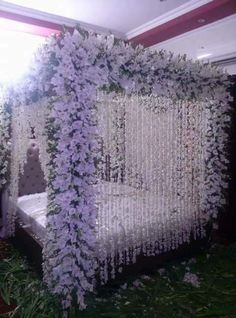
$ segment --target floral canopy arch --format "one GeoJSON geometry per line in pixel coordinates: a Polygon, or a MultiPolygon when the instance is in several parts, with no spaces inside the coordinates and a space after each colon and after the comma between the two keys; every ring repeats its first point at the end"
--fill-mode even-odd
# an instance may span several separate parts
{"type": "MultiPolygon", "coordinates": [[[[204,236],[204,227],[212,218],[216,218],[217,213],[224,203],[224,190],[227,186],[227,177],[225,171],[227,164],[225,145],[227,137],[225,129],[229,122],[229,95],[226,89],[229,85],[226,74],[216,67],[188,60],[183,56],[174,56],[170,53],[153,51],[118,40],[111,36],[99,35],[80,29],[71,34],[67,32],[51,39],[37,54],[32,70],[25,80],[15,88],[10,90],[8,95],[1,107],[1,136],[4,146],[1,150],[1,187],[6,182],[6,175],[9,159],[7,155],[10,149],[12,158],[10,165],[11,178],[7,181],[10,185],[12,198],[17,199],[18,188],[11,185],[18,184],[19,172],[23,170],[27,145],[22,144],[23,136],[30,135],[30,129],[33,125],[41,147],[42,166],[47,180],[48,205],[47,210],[47,228],[43,251],[44,261],[44,279],[52,292],[61,296],[64,308],[70,307],[74,296],[81,309],[85,307],[84,297],[86,293],[93,290],[98,263],[96,252],[96,224],[98,216],[96,201],[96,190],[93,185],[97,183],[97,157],[100,150],[100,145],[98,136],[97,109],[98,92],[104,92],[103,98],[108,92],[113,100],[120,94],[129,98],[136,96],[141,98],[144,105],[148,99],[152,100],[152,105],[157,111],[161,104],[165,103],[165,108],[181,105],[177,113],[182,118],[185,111],[189,126],[194,125],[191,109],[198,105],[199,126],[195,126],[195,131],[204,129],[204,137],[198,143],[199,147],[204,146],[204,156],[203,160],[205,167],[200,181],[202,194],[200,208],[197,217],[199,224],[191,224],[194,237],[204,236]],[[6,132],[9,126],[9,116],[11,124],[10,135],[6,132]],[[205,125],[201,126],[203,116],[205,125]]],[[[15,225],[15,210],[9,210],[5,219],[5,236],[14,235],[15,225]]],[[[175,244],[163,243],[163,250],[175,248],[184,241],[189,241],[191,232],[183,239],[176,239],[175,244]]],[[[106,251],[100,268],[104,282],[109,272],[106,251]]],[[[117,259],[116,255],[110,255],[111,275],[117,259]]],[[[123,262],[121,253],[118,264],[123,262]]],[[[154,254],[161,251],[152,249],[154,254]]],[[[183,125],[176,128],[183,129],[183,125]]]]}

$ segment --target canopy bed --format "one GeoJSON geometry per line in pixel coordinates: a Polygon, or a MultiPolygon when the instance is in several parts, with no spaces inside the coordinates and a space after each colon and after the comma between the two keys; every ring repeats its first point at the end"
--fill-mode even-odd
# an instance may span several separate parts
{"type": "Polygon", "coordinates": [[[6,201],[3,216],[2,236],[14,236],[16,217],[22,226],[29,228],[33,236],[43,247],[43,262],[44,279],[51,291],[61,297],[65,310],[76,300],[82,310],[86,306],[85,297],[87,293],[93,291],[98,273],[102,284],[115,276],[127,264],[134,262],[140,253],[149,256],[174,249],[191,239],[204,237],[206,225],[216,219],[218,211],[224,206],[227,183],[227,162],[226,155],[227,127],[229,123],[229,99],[227,74],[215,67],[187,60],[181,56],[174,57],[171,53],[153,51],[119,41],[112,36],[99,35],[79,29],[72,34],[67,32],[51,38],[38,53],[29,75],[17,86],[9,89],[2,99],[0,128],[2,144],[1,153],[1,188],[5,187],[6,201]]]}

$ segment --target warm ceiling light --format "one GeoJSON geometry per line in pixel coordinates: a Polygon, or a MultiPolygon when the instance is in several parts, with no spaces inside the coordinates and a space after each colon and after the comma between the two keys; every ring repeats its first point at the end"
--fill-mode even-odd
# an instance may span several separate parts
{"type": "Polygon", "coordinates": [[[0,25],[0,78],[0,82],[13,82],[18,79],[26,73],[29,67],[35,51],[41,46],[45,38],[21,32],[8,31],[1,28],[1,22],[0,25]]]}
{"type": "Polygon", "coordinates": [[[0,30],[14,31],[23,32],[28,32],[29,27],[30,26],[24,23],[8,19],[2,18],[0,18],[0,30]]]}
{"type": "Polygon", "coordinates": [[[212,55],[212,53],[204,53],[206,54],[202,54],[198,56],[197,55],[197,59],[201,59],[206,58],[212,55]]]}

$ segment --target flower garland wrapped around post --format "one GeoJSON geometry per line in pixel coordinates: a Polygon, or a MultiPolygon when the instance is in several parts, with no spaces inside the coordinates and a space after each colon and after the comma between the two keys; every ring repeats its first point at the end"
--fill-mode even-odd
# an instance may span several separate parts
{"type": "MultiPolygon", "coordinates": [[[[96,254],[97,242],[96,231],[97,213],[96,196],[97,170],[105,158],[101,159],[97,118],[97,94],[98,90],[116,94],[124,93],[131,98],[129,113],[126,113],[125,106],[128,99],[121,99],[122,106],[110,112],[119,119],[115,127],[117,134],[113,142],[114,156],[111,160],[112,178],[119,182],[124,182],[123,172],[128,161],[132,161],[132,154],[127,152],[128,141],[121,142],[126,134],[132,136],[140,118],[136,118],[136,124],[126,131],[122,117],[137,116],[134,111],[136,101],[142,106],[157,113],[166,111],[167,123],[174,123],[170,131],[165,132],[164,122],[160,120],[160,129],[157,134],[165,133],[167,142],[174,136],[173,127],[176,129],[175,142],[181,144],[181,150],[176,147],[170,150],[167,157],[171,163],[171,154],[178,153],[174,162],[177,168],[175,176],[172,168],[165,172],[164,168],[155,166],[153,152],[148,160],[150,165],[158,172],[160,177],[168,176],[168,180],[176,178],[184,194],[194,189],[185,189],[181,181],[184,175],[188,180],[195,175],[206,178],[198,181],[202,188],[201,192],[206,194],[195,223],[192,227],[196,237],[204,234],[204,226],[217,212],[224,202],[222,191],[226,185],[225,169],[227,165],[225,145],[227,138],[224,128],[228,126],[229,96],[226,90],[228,84],[227,75],[218,68],[187,60],[180,56],[174,57],[171,53],[153,51],[139,46],[135,47],[111,36],[99,35],[80,29],[71,34],[67,32],[51,39],[39,53],[35,61],[34,68],[30,75],[14,94],[15,107],[30,106],[44,98],[49,111],[46,120],[47,150],[48,157],[43,162],[44,167],[48,167],[48,189],[47,232],[43,251],[44,263],[44,279],[52,292],[61,296],[64,308],[68,308],[75,299],[81,309],[85,308],[85,295],[94,289],[97,260],[96,254]],[[188,157],[192,160],[192,154],[196,155],[200,162],[206,160],[206,170],[198,172],[183,168],[188,157]],[[191,139],[195,148],[188,144],[187,135],[192,126],[196,131],[200,126],[207,130],[204,146],[191,134],[191,139]],[[156,97],[145,102],[145,97],[152,96],[156,97]],[[127,162],[120,155],[126,152],[127,162]],[[144,98],[134,99],[135,94],[144,98]],[[114,159],[119,158],[118,163],[114,159]]],[[[157,253],[156,244],[160,250],[172,249],[189,240],[191,233],[186,230],[180,238],[178,233],[166,233],[157,243],[150,238],[156,233],[154,228],[152,232],[141,233],[151,241],[142,247],[144,254],[151,255],[157,253]]],[[[104,247],[101,251],[101,279],[107,282],[109,265],[111,268],[111,276],[115,276],[115,249],[108,254],[104,247]]],[[[151,179],[147,172],[143,177],[134,166],[125,182],[144,191],[148,188],[147,180],[151,179]]],[[[154,133],[155,122],[150,120],[150,136],[158,137],[158,143],[153,146],[155,152],[160,145],[160,162],[164,162],[165,156],[160,137],[154,133]]],[[[129,262],[129,258],[135,259],[138,252],[135,245],[131,256],[127,245],[125,257],[120,250],[118,263],[129,262]]],[[[172,210],[172,224],[178,224],[176,231],[181,227],[172,210]]],[[[130,147],[137,153],[138,144],[131,141],[130,147]]],[[[144,170],[144,162],[137,160],[137,166],[144,170]]],[[[144,123],[146,114],[141,108],[140,115],[144,123]]],[[[3,172],[7,164],[7,160],[3,158],[3,172]]],[[[194,201],[200,198],[196,195],[191,195],[194,201]]],[[[155,185],[155,191],[159,191],[159,185],[155,185]]],[[[178,211],[182,208],[180,199],[178,211]]],[[[145,147],[145,157],[149,152],[145,147]]],[[[119,243],[112,241],[111,246],[119,243]]],[[[14,235],[13,229],[8,235],[14,235]]],[[[167,185],[163,183],[162,191],[167,185]]]]}

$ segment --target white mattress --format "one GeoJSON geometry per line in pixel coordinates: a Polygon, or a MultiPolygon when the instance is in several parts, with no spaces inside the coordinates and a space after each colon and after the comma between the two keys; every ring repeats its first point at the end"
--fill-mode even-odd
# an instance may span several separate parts
{"type": "MultiPolygon", "coordinates": [[[[153,239],[159,229],[163,228],[165,224],[174,225],[176,220],[174,210],[175,212],[177,201],[168,199],[168,205],[166,205],[167,197],[159,196],[155,193],[143,190],[138,190],[132,187],[120,184],[105,182],[99,185],[100,194],[97,203],[98,207],[97,238],[99,247],[115,248],[115,246],[111,247],[111,243],[121,246],[133,245],[134,241],[138,243],[146,240],[153,239]],[[158,206],[161,211],[156,211],[158,206]],[[119,236],[119,242],[115,238],[119,236]],[[147,211],[149,212],[148,218],[147,211]]],[[[39,239],[42,242],[45,235],[47,197],[46,192],[23,196],[18,199],[18,217],[22,223],[32,231],[39,239]]],[[[186,224],[192,221],[185,218],[183,221],[186,224]]]]}
{"type": "Polygon", "coordinates": [[[44,193],[39,193],[28,195],[22,196],[18,198],[17,207],[18,205],[17,215],[19,219],[24,225],[27,229],[27,226],[35,236],[39,238],[40,241],[43,241],[44,235],[45,235],[46,219],[47,195],[46,192],[42,192],[44,193]]]}

